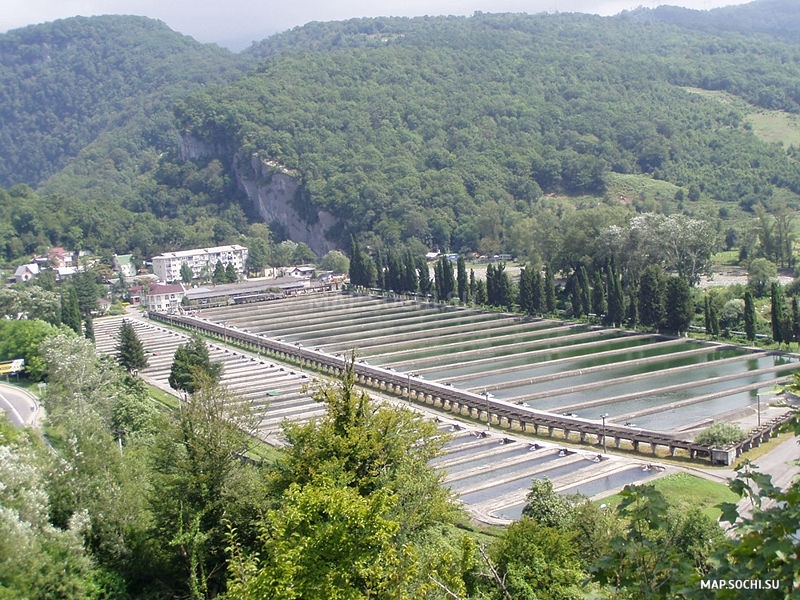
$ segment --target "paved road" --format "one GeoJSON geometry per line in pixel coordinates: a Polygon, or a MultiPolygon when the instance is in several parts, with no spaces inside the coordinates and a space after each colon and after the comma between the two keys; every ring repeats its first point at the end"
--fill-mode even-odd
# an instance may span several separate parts
{"type": "MultiPolygon", "coordinates": [[[[800,458],[800,438],[792,437],[777,445],[774,449],[754,461],[753,469],[762,473],[770,474],[774,485],[782,489],[787,489],[800,472],[800,467],[797,463],[800,458]]],[[[738,504],[740,516],[751,516],[753,507],[749,499],[743,498],[738,504]]],[[[761,508],[768,508],[773,505],[773,501],[765,501],[761,508]]]]}
{"type": "Polygon", "coordinates": [[[779,444],[768,453],[753,461],[755,463],[754,470],[771,474],[773,484],[781,488],[786,489],[800,471],[800,467],[797,463],[800,458],[800,438],[792,437],[785,440],[779,444]]]}
{"type": "Polygon", "coordinates": [[[6,411],[9,419],[13,425],[17,427],[36,426],[40,418],[41,409],[35,396],[24,389],[6,384],[0,383],[0,408],[6,411]]]}
{"type": "MultiPolygon", "coordinates": [[[[767,453],[758,458],[753,460],[751,467],[754,471],[771,475],[773,484],[782,489],[787,489],[800,475],[800,437],[792,436],[779,443],[767,453]]],[[[732,470],[725,470],[692,468],[685,469],[714,481],[725,482],[736,477],[737,473],[732,470]]],[[[740,517],[749,518],[752,514],[753,507],[751,501],[745,496],[737,503],[740,517]]],[[[761,508],[768,508],[772,505],[772,501],[765,501],[761,508]]]]}

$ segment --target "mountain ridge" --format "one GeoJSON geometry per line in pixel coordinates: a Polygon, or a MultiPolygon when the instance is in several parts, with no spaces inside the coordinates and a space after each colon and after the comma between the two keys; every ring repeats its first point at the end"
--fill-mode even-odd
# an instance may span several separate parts
{"type": "MultiPolygon", "coordinates": [[[[516,224],[566,209],[552,198],[565,194],[573,204],[617,206],[610,196],[609,175],[635,176],[668,184],[677,198],[636,198],[627,209],[643,210],[656,201],[664,211],[684,211],[717,219],[723,214],[745,218],[753,206],[777,194],[795,203],[800,181],[794,150],[760,143],[748,128],[741,110],[686,92],[685,88],[723,90],[764,109],[800,112],[799,46],[761,34],[716,33],[635,16],[477,14],[470,17],[378,18],[312,24],[273,36],[239,55],[180,36],[159,22],[123,17],[80,18],[0,35],[0,185],[27,184],[64,206],[83,203],[88,213],[108,212],[127,227],[110,234],[90,222],[90,216],[63,215],[64,225],[43,224],[5,255],[9,257],[64,237],[62,228],[83,231],[88,246],[147,254],[231,240],[261,219],[256,201],[246,193],[265,174],[253,172],[252,164],[278,164],[297,174],[297,191],[288,200],[302,229],[324,211],[339,219],[326,243],[345,248],[351,233],[373,247],[402,245],[487,251],[513,245],[526,252],[516,224]],[[179,141],[191,139],[214,151],[184,159],[179,141]],[[41,43],[52,38],[57,50],[45,61],[41,43]],[[686,204],[677,196],[706,199],[686,204]]],[[[271,223],[277,240],[288,224],[271,223]]]]}

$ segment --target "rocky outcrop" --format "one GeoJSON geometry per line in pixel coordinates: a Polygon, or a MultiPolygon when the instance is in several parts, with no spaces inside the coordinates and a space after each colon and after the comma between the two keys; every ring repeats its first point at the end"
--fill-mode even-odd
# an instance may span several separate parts
{"type": "Polygon", "coordinates": [[[188,134],[178,134],[178,154],[181,160],[186,161],[212,157],[223,157],[231,155],[231,150],[220,146],[204,142],[188,134]]]}
{"type": "MultiPolygon", "coordinates": [[[[250,175],[244,175],[242,170],[236,169],[238,182],[257,209],[262,218],[269,224],[276,223],[283,227],[292,241],[306,243],[317,255],[322,256],[331,250],[337,246],[326,237],[326,233],[337,224],[337,219],[327,211],[311,208],[311,214],[301,215],[297,209],[300,192],[295,174],[277,164],[262,160],[255,154],[249,159],[250,175]]],[[[305,208],[309,209],[310,203],[304,203],[305,208]]]]}
{"type": "MultiPolygon", "coordinates": [[[[302,192],[298,187],[296,174],[276,163],[260,159],[256,153],[249,158],[233,157],[233,170],[239,185],[245,192],[249,200],[257,209],[259,214],[267,224],[279,224],[291,240],[297,243],[305,242],[319,257],[337,247],[326,235],[339,221],[329,212],[316,209],[310,201],[300,202],[302,192]],[[237,168],[244,159],[245,168],[237,168]],[[299,206],[303,207],[302,215],[298,210],[299,206]]],[[[217,157],[227,162],[234,153],[231,149],[204,142],[187,133],[178,135],[178,151],[182,160],[194,160],[212,157],[217,157]]]]}

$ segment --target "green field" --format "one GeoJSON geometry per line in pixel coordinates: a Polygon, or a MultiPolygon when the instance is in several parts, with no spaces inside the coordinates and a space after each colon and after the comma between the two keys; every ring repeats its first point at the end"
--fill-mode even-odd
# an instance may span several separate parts
{"type": "Polygon", "coordinates": [[[769,143],[780,143],[786,147],[793,146],[800,146],[800,115],[778,111],[768,110],[753,106],[731,94],[721,91],[705,90],[697,88],[685,88],[686,90],[723,103],[731,105],[744,113],[746,122],[760,139],[769,143]]]}
{"type": "MultiPolygon", "coordinates": [[[[683,512],[695,507],[701,508],[704,514],[713,520],[717,520],[721,514],[720,509],[716,506],[724,502],[736,503],[739,497],[724,484],[712,481],[683,472],[680,472],[656,479],[652,483],[665,497],[670,506],[676,507],[683,512]]],[[[621,496],[617,494],[597,501],[615,509],[621,500],[621,496]]]]}
{"type": "Polygon", "coordinates": [[[609,196],[626,203],[636,201],[654,201],[660,203],[666,201],[673,202],[679,187],[671,183],[642,175],[610,173],[606,177],[609,196]]]}

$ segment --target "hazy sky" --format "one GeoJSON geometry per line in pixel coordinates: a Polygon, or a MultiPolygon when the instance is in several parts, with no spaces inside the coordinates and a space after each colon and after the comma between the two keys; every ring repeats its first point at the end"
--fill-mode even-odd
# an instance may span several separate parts
{"type": "Polygon", "coordinates": [[[610,15],[639,6],[654,7],[664,3],[698,9],[709,9],[726,5],[743,4],[749,0],[474,0],[213,0],[88,0],[0,0],[0,32],[28,25],[79,15],[122,14],[141,15],[161,20],[174,30],[203,42],[213,42],[239,50],[274,33],[313,21],[341,20],[357,17],[441,15],[468,15],[476,12],[582,12],[610,15]]]}

